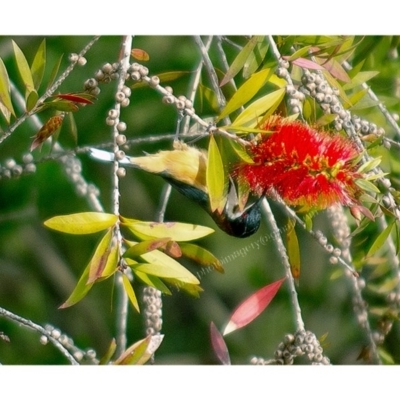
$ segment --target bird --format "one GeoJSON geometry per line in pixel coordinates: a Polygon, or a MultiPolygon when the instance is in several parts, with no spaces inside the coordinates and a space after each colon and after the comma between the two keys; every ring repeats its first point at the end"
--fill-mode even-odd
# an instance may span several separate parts
{"type": "MultiPolygon", "coordinates": [[[[207,212],[221,230],[234,237],[245,238],[255,233],[259,228],[261,222],[260,197],[253,199],[244,207],[240,207],[236,186],[234,179],[230,175],[228,185],[227,200],[222,212],[211,210],[206,180],[207,152],[180,141],[174,141],[174,150],[162,150],[156,153],[136,157],[124,155],[117,157],[120,165],[132,167],[160,176],[181,194],[197,204],[207,212]]],[[[90,157],[103,161],[114,161],[114,153],[90,147],[89,152],[90,157]]]]}

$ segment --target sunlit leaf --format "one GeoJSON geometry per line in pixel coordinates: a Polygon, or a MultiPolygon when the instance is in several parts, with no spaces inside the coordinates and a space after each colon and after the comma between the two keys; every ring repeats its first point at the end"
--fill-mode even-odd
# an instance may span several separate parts
{"type": "Polygon", "coordinates": [[[258,122],[263,115],[269,110],[273,110],[272,113],[276,109],[283,99],[285,94],[285,89],[281,88],[264,96],[250,104],[235,120],[234,123],[235,126],[246,126],[255,127],[258,122]]]}
{"type": "Polygon", "coordinates": [[[296,59],[304,56],[304,55],[308,54],[309,50],[311,47],[312,46],[308,45],[301,48],[296,51],[290,56],[286,56],[282,57],[282,58],[287,60],[291,62],[292,61],[296,60],[296,59]]]}
{"type": "Polygon", "coordinates": [[[377,284],[368,283],[367,285],[367,289],[372,292],[381,295],[386,295],[392,292],[397,287],[399,283],[399,279],[397,277],[393,277],[385,280],[384,282],[377,284]]]}
{"type": "Polygon", "coordinates": [[[136,311],[140,313],[140,310],[137,298],[133,288],[130,281],[126,274],[122,273],[121,273],[124,289],[132,305],[136,310],[136,311]]]}
{"type": "Polygon", "coordinates": [[[354,182],[362,189],[371,192],[376,193],[380,193],[380,190],[371,182],[365,179],[358,179],[354,182]]]}
{"type": "Polygon", "coordinates": [[[1,111],[5,118],[8,123],[9,123],[11,115],[15,115],[11,100],[10,93],[10,84],[9,79],[6,68],[1,58],[0,59],[0,105],[2,105],[1,111]]]}
{"type": "Polygon", "coordinates": [[[168,237],[174,241],[189,241],[198,239],[206,236],[214,232],[214,230],[210,228],[199,225],[197,225],[175,222],[167,222],[163,223],[148,221],[143,221],[125,218],[126,217],[121,217],[121,223],[133,232],[137,236],[144,239],[157,238],[164,238],[168,237]]]}
{"type": "Polygon", "coordinates": [[[66,301],[59,307],[61,309],[69,307],[77,303],[84,298],[92,287],[94,283],[88,284],[87,285],[87,281],[89,276],[90,263],[85,269],[73,291],[66,301]]]}
{"type": "Polygon", "coordinates": [[[224,118],[232,113],[252,99],[257,93],[265,84],[273,72],[269,67],[260,71],[254,74],[247,80],[241,85],[232,97],[228,102],[225,107],[222,111],[217,120],[218,121],[224,118]]]}
{"type": "Polygon", "coordinates": [[[145,51],[141,49],[137,48],[133,48],[131,51],[131,56],[137,60],[142,61],[148,61],[150,58],[149,54],[145,51]]]}
{"type": "Polygon", "coordinates": [[[158,264],[144,263],[139,263],[131,266],[132,270],[141,272],[161,278],[170,278],[175,279],[179,281],[188,283],[193,284],[198,284],[200,283],[196,277],[189,271],[180,264],[176,262],[174,263],[169,262],[169,263],[158,264]]]}
{"type": "Polygon", "coordinates": [[[139,256],[143,254],[154,250],[166,245],[171,239],[169,238],[161,238],[159,239],[154,239],[143,241],[134,245],[127,249],[123,255],[124,258],[128,258],[135,259],[139,256]]]}
{"type": "Polygon", "coordinates": [[[30,68],[24,54],[18,46],[13,40],[12,42],[13,48],[16,61],[18,70],[19,72],[26,89],[26,97],[35,88],[30,68]]]}
{"type": "Polygon", "coordinates": [[[283,278],[260,289],[245,300],[236,308],[223,332],[224,336],[234,331],[247,325],[255,319],[269,304],[276,294],[282,284],[286,278],[283,278]]]}
{"type": "Polygon", "coordinates": [[[240,158],[243,161],[248,164],[253,164],[254,162],[253,160],[243,146],[237,142],[233,140],[230,140],[228,141],[232,148],[235,152],[240,158]]]}
{"type": "Polygon", "coordinates": [[[360,71],[356,76],[352,78],[350,82],[349,82],[342,86],[344,90],[349,90],[360,85],[361,85],[374,77],[379,74],[379,71],[360,71]]]}
{"type": "Polygon", "coordinates": [[[333,122],[337,117],[335,114],[324,114],[316,121],[316,125],[319,126],[324,126],[329,124],[333,122]]]}
{"type": "Polygon", "coordinates": [[[326,70],[323,70],[322,72],[329,85],[333,88],[337,88],[339,91],[339,95],[342,100],[343,100],[344,104],[343,104],[346,109],[346,107],[348,108],[352,106],[353,105],[347,95],[340,83],[326,70]]]}
{"type": "Polygon", "coordinates": [[[100,242],[96,249],[96,251],[91,260],[89,264],[89,272],[88,283],[94,283],[97,279],[102,278],[106,278],[116,272],[118,261],[118,248],[116,240],[114,240],[113,230],[109,229],[100,242]]]}
{"type": "Polygon", "coordinates": [[[331,58],[325,62],[321,62],[327,71],[329,71],[331,75],[335,78],[347,83],[352,81],[351,80],[351,79],[345,70],[340,63],[333,58],[331,58]]]}
{"type": "Polygon", "coordinates": [[[264,39],[261,41],[259,40],[247,59],[243,67],[243,77],[246,79],[258,69],[264,60],[266,55],[269,48],[269,42],[264,39]]]}
{"type": "Polygon", "coordinates": [[[220,213],[222,212],[225,206],[227,198],[226,196],[227,192],[227,180],[225,176],[225,170],[220,151],[213,135],[211,135],[209,141],[208,154],[206,172],[206,180],[210,202],[210,206],[212,213],[216,210],[220,213]]]}
{"type": "Polygon", "coordinates": [[[101,231],[111,227],[117,222],[118,216],[112,214],[96,212],[83,212],[81,213],[71,214],[52,217],[44,222],[44,225],[52,229],[66,233],[75,234],[88,234],[101,231]]]}
{"type": "Polygon", "coordinates": [[[99,365],[105,365],[109,363],[117,348],[116,340],[113,338],[106,352],[102,357],[99,362],[99,365]]]}
{"type": "Polygon", "coordinates": [[[212,321],[210,324],[210,335],[212,347],[216,356],[223,365],[231,365],[231,363],[228,349],[225,342],[223,337],[212,321]]]}
{"type": "Polygon", "coordinates": [[[143,339],[135,343],[128,348],[123,353],[113,364],[118,365],[142,365],[146,363],[152,356],[161,344],[164,337],[164,335],[159,334],[157,335],[150,335],[143,339]]]}
{"type": "Polygon", "coordinates": [[[366,256],[367,257],[369,257],[375,253],[386,243],[389,236],[395,223],[394,219],[377,237],[371,246],[366,256]]]}
{"type": "Polygon", "coordinates": [[[195,284],[183,282],[172,278],[164,278],[162,279],[177,290],[179,291],[183,291],[192,296],[198,298],[200,297],[200,293],[204,290],[197,284],[195,284]]]}
{"type": "Polygon", "coordinates": [[[44,75],[46,63],[46,41],[47,40],[43,39],[36,53],[30,69],[31,69],[32,78],[33,78],[34,87],[36,91],[38,90],[41,84],[44,75]]]}
{"type": "Polygon", "coordinates": [[[230,66],[227,72],[222,80],[221,79],[220,87],[224,86],[228,82],[236,76],[238,72],[242,69],[246,61],[256,45],[260,40],[263,40],[263,36],[253,36],[249,41],[242,49],[238,54],[235,59],[230,66]]]}
{"type": "Polygon", "coordinates": [[[300,250],[297,235],[295,229],[295,221],[290,219],[288,230],[286,231],[287,249],[288,256],[292,275],[295,281],[298,282],[300,275],[300,267],[301,269],[300,260],[300,250]]]}
{"type": "Polygon", "coordinates": [[[200,265],[211,266],[216,270],[221,273],[225,272],[221,263],[218,258],[214,256],[211,252],[195,244],[189,243],[181,243],[180,245],[182,252],[184,256],[191,259],[200,265]]]}
{"type": "Polygon", "coordinates": [[[138,279],[140,279],[143,283],[147,285],[155,288],[165,294],[170,295],[172,294],[168,287],[165,285],[161,279],[155,276],[144,273],[139,271],[134,272],[138,279]]]}

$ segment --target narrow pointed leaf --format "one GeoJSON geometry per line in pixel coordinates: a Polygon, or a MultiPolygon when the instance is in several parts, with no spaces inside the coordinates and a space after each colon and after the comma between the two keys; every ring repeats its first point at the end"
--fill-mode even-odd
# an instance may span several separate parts
{"type": "Polygon", "coordinates": [[[249,41],[242,49],[238,54],[225,75],[220,84],[220,87],[224,86],[227,82],[234,78],[237,74],[243,67],[246,61],[256,45],[259,41],[263,39],[263,36],[253,36],[249,41]]]}
{"type": "Polygon", "coordinates": [[[374,254],[386,243],[389,236],[395,223],[394,219],[378,236],[373,243],[370,248],[366,256],[367,258],[373,255],[374,254]]]}
{"type": "Polygon", "coordinates": [[[240,158],[243,161],[248,164],[254,164],[254,162],[253,160],[243,146],[237,142],[233,140],[230,140],[228,141],[232,148],[235,152],[240,158]]]}
{"type": "Polygon", "coordinates": [[[147,285],[155,288],[165,294],[170,295],[172,294],[168,287],[163,283],[161,279],[155,276],[146,274],[142,272],[138,271],[134,271],[134,272],[138,279],[140,279],[143,283],[147,285]]]}
{"type": "Polygon", "coordinates": [[[92,287],[94,283],[90,284],[86,284],[89,276],[89,273],[90,263],[85,269],[73,291],[69,297],[59,308],[61,309],[69,307],[77,303],[84,298],[92,287]]]}
{"type": "Polygon", "coordinates": [[[120,365],[142,365],[146,363],[160,346],[164,337],[164,335],[157,334],[159,335],[150,335],[143,339],[135,343],[128,348],[113,364],[120,365]]]}
{"type": "Polygon", "coordinates": [[[78,142],[78,134],[76,122],[73,113],[67,113],[65,119],[64,125],[64,129],[71,139],[74,146],[77,146],[78,142]]]}
{"type": "Polygon", "coordinates": [[[323,65],[327,71],[328,70],[333,77],[342,81],[343,82],[347,83],[351,82],[351,79],[345,70],[339,62],[332,58],[325,62],[324,61],[323,65]]]}
{"type": "Polygon", "coordinates": [[[224,336],[234,331],[247,325],[255,319],[269,304],[276,294],[282,284],[286,278],[283,278],[262,288],[250,296],[237,307],[224,330],[223,334],[224,336]]]}
{"type": "Polygon", "coordinates": [[[127,250],[125,252],[123,255],[124,258],[128,258],[135,259],[139,256],[145,253],[147,253],[154,250],[166,245],[171,239],[169,238],[161,238],[159,239],[154,239],[143,241],[132,246],[127,250]]]}
{"type": "Polygon", "coordinates": [[[32,78],[33,78],[34,87],[36,91],[38,90],[41,84],[45,70],[46,62],[46,43],[45,39],[43,39],[36,53],[30,69],[31,69],[32,78]]]}
{"type": "Polygon", "coordinates": [[[113,214],[94,212],[83,212],[74,214],[64,215],[53,217],[44,222],[44,225],[52,229],[66,233],[75,234],[88,234],[101,231],[111,227],[117,222],[118,216],[113,214]]]}
{"type": "Polygon", "coordinates": [[[235,120],[233,125],[241,127],[239,126],[255,127],[259,121],[262,116],[269,110],[273,110],[272,113],[276,109],[283,99],[285,94],[285,89],[281,88],[264,96],[250,104],[235,120]]]}
{"type": "Polygon", "coordinates": [[[296,59],[305,55],[308,54],[309,50],[311,47],[312,46],[309,45],[305,46],[296,51],[290,56],[289,57],[285,56],[283,58],[291,62],[292,61],[296,60],[296,59]]]}
{"type": "Polygon", "coordinates": [[[243,72],[242,74],[245,79],[247,79],[256,71],[257,71],[262,64],[269,49],[269,44],[265,37],[262,41],[258,41],[252,52],[250,54],[245,63],[243,67],[243,72]]]}
{"type": "Polygon", "coordinates": [[[36,106],[39,96],[36,90],[32,90],[28,95],[26,101],[26,109],[28,112],[30,111],[36,106]]]}
{"type": "Polygon", "coordinates": [[[296,65],[302,68],[317,70],[322,70],[325,68],[324,67],[317,63],[313,61],[300,57],[293,60],[292,59],[292,64],[296,65]]]}
{"type": "Polygon", "coordinates": [[[64,94],[58,94],[53,97],[73,102],[84,104],[93,104],[93,103],[96,99],[96,97],[90,94],[86,93],[68,93],[64,94]]]}
{"type": "Polygon", "coordinates": [[[108,277],[113,274],[117,269],[118,257],[118,248],[116,240],[113,240],[113,230],[109,229],[100,242],[97,248],[95,253],[90,262],[88,284],[95,282],[98,278],[104,278],[108,277]]]}
{"type": "Polygon", "coordinates": [[[358,86],[361,85],[374,77],[379,74],[379,71],[360,71],[356,76],[351,79],[351,82],[346,83],[343,87],[344,90],[348,90],[358,86]]]}
{"type": "Polygon", "coordinates": [[[170,285],[171,285],[176,289],[179,291],[183,291],[190,295],[194,297],[199,298],[199,294],[204,290],[197,284],[186,283],[172,278],[164,278],[162,279],[170,285]]]}
{"type": "Polygon", "coordinates": [[[8,74],[5,65],[0,57],[0,102],[3,107],[1,109],[2,113],[9,124],[11,114],[12,115],[15,115],[11,100],[10,93],[10,84],[8,74]]]}
{"type": "Polygon", "coordinates": [[[140,310],[137,298],[133,288],[130,281],[126,274],[122,273],[122,280],[124,288],[132,305],[136,310],[139,314],[140,312],[140,310]]]}
{"type": "Polygon", "coordinates": [[[226,195],[227,191],[227,187],[224,167],[221,155],[217,144],[212,134],[209,141],[206,175],[206,179],[210,202],[211,211],[213,212],[216,210],[221,213],[224,208],[227,199],[226,195]]]}
{"type": "Polygon", "coordinates": [[[289,222],[289,228],[286,233],[287,246],[287,250],[291,271],[293,277],[296,282],[298,282],[300,275],[300,250],[298,240],[295,229],[295,220],[289,222]]]}
{"type": "Polygon", "coordinates": [[[228,349],[225,342],[223,337],[213,322],[211,322],[210,327],[210,334],[212,347],[216,356],[223,365],[231,365],[231,363],[228,349]]]}
{"type": "Polygon", "coordinates": [[[117,347],[116,342],[117,341],[113,338],[111,342],[109,347],[106,352],[100,360],[99,363],[99,365],[105,365],[109,363],[112,357],[115,353],[117,347]]]}
{"type": "Polygon", "coordinates": [[[172,240],[177,242],[184,241],[189,241],[198,239],[208,235],[214,232],[214,230],[205,226],[174,222],[167,222],[163,223],[148,221],[143,221],[125,218],[126,217],[121,217],[121,223],[133,232],[137,236],[146,240],[153,238],[164,238],[168,237],[172,240]]]}
{"type": "Polygon", "coordinates": [[[79,110],[79,107],[73,102],[66,100],[60,99],[56,99],[49,101],[45,102],[41,107],[41,111],[47,109],[53,109],[58,111],[67,112],[75,112],[79,110]]]}
{"type": "Polygon", "coordinates": [[[229,101],[224,108],[219,116],[217,120],[218,121],[224,118],[241,107],[253,98],[257,93],[265,84],[273,73],[273,72],[270,68],[266,68],[254,74],[247,80],[242,84],[229,101]]]}
{"type": "Polygon", "coordinates": [[[358,179],[354,181],[360,188],[366,191],[372,192],[375,193],[380,193],[380,190],[371,182],[365,179],[358,179]]]}
{"type": "Polygon", "coordinates": [[[63,53],[59,58],[55,64],[53,68],[47,85],[47,89],[51,87],[53,84],[57,76],[63,57],[63,53]]]}
{"type": "Polygon", "coordinates": [[[189,243],[181,243],[180,248],[181,246],[182,253],[185,257],[189,258],[196,262],[200,264],[200,265],[211,266],[220,273],[224,273],[224,270],[220,260],[207,250],[195,244],[189,243]]]}
{"type": "Polygon", "coordinates": [[[156,276],[160,278],[170,278],[175,279],[179,281],[194,284],[199,284],[198,279],[190,272],[188,270],[178,263],[174,264],[156,264],[144,263],[132,266],[133,271],[143,272],[147,274],[156,276]]]}
{"type": "Polygon", "coordinates": [[[25,56],[21,50],[18,46],[13,40],[12,42],[13,48],[16,61],[18,70],[19,72],[26,89],[26,94],[29,95],[29,94],[33,89],[34,91],[34,84],[32,74],[25,56]]]}

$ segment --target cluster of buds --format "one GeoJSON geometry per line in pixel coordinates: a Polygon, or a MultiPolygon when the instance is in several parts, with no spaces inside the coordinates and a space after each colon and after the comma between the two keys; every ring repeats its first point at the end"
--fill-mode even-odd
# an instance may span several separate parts
{"type": "Polygon", "coordinates": [[[5,160],[1,166],[0,164],[0,179],[15,178],[17,178],[24,174],[28,174],[36,172],[36,165],[33,158],[32,153],[28,153],[22,156],[22,164],[18,164],[14,159],[10,158],[5,160]]]}
{"type": "Polygon", "coordinates": [[[156,289],[148,286],[143,289],[143,295],[144,311],[143,313],[145,321],[146,331],[146,335],[154,335],[160,333],[162,328],[162,305],[161,292],[156,289]]]}

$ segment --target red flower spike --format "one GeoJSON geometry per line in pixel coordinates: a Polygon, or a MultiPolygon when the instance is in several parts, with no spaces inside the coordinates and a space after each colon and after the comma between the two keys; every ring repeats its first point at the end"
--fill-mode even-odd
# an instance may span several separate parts
{"type": "Polygon", "coordinates": [[[272,117],[261,129],[273,131],[271,135],[266,135],[253,144],[250,151],[255,164],[246,164],[239,166],[238,171],[239,179],[248,185],[250,189],[258,195],[272,195],[276,193],[290,206],[303,206],[324,209],[336,203],[348,206],[352,206],[359,203],[356,199],[360,191],[354,180],[362,176],[355,170],[354,159],[360,154],[351,141],[339,135],[333,136],[325,132],[321,132],[299,122],[285,122],[281,117],[272,117]]]}

